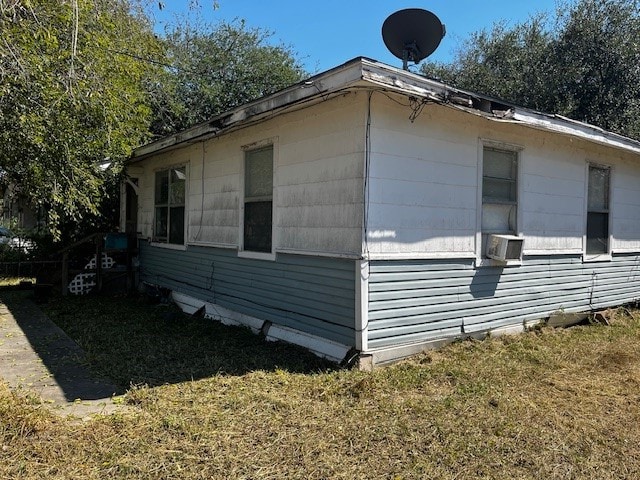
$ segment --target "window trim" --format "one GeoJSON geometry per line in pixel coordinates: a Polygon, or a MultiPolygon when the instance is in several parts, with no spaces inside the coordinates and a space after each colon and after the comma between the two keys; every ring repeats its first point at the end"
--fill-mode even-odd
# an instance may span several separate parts
{"type": "Polygon", "coordinates": [[[487,266],[492,266],[519,265],[523,262],[515,261],[501,262],[488,258],[482,250],[482,240],[483,186],[484,160],[484,148],[491,148],[511,152],[515,152],[517,156],[516,193],[516,223],[513,235],[523,237],[521,228],[522,222],[522,194],[524,155],[524,146],[516,144],[483,138],[478,138],[477,161],[477,172],[476,225],[475,245],[476,265],[480,267],[487,266]]]}
{"type": "MultiPolygon", "coordinates": [[[[189,187],[189,179],[190,171],[188,162],[181,163],[155,168],[153,171],[153,203],[152,232],[152,236],[150,240],[150,245],[174,249],[179,249],[186,250],[188,235],[188,209],[189,187]],[[183,241],[181,244],[169,243],[169,223],[167,226],[167,237],[166,241],[157,240],[156,231],[156,210],[157,206],[156,199],[156,177],[158,172],[170,171],[181,167],[185,167],[185,191],[184,210],[183,241]]],[[[169,209],[168,216],[170,213],[170,207],[167,203],[167,208],[169,209]]]]}
{"type": "Polygon", "coordinates": [[[148,242],[150,246],[168,249],[175,250],[186,251],[187,249],[187,245],[172,244],[166,243],[158,242],[154,240],[151,240],[148,242]]]}
{"type": "Polygon", "coordinates": [[[276,254],[275,250],[276,242],[276,204],[277,191],[276,160],[278,153],[278,137],[272,137],[241,146],[242,154],[240,164],[240,186],[239,209],[238,256],[238,257],[272,261],[276,261],[276,254]],[[247,152],[263,149],[263,148],[272,147],[272,191],[271,200],[272,204],[271,235],[271,252],[262,252],[244,249],[244,226],[246,193],[245,189],[246,159],[247,152]]]}
{"type": "Polygon", "coordinates": [[[604,164],[600,162],[587,160],[585,163],[585,184],[584,207],[583,218],[582,259],[584,263],[593,262],[608,262],[613,260],[612,254],[613,248],[612,221],[613,217],[614,193],[613,185],[614,173],[614,166],[610,164],[604,164]],[[587,226],[589,210],[589,171],[591,167],[609,170],[608,200],[607,219],[607,228],[608,232],[607,241],[607,252],[594,254],[592,253],[587,253],[587,226]]]}

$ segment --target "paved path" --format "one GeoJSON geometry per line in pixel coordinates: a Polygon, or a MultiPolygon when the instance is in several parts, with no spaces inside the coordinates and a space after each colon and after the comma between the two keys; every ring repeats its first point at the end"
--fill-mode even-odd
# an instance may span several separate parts
{"type": "Polygon", "coordinates": [[[40,396],[43,402],[50,405],[54,411],[63,415],[73,415],[80,418],[87,418],[94,414],[108,414],[119,408],[111,399],[118,389],[106,379],[100,379],[91,374],[85,366],[85,352],[42,312],[32,301],[30,292],[0,292],[0,380],[6,381],[13,390],[27,389],[40,396]]]}

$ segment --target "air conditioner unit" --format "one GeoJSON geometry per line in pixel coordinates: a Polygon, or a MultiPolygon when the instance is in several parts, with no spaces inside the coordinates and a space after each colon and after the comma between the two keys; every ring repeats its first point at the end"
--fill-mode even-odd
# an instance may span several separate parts
{"type": "Polygon", "coordinates": [[[524,239],[520,237],[511,235],[489,235],[487,243],[486,256],[492,259],[505,262],[512,261],[521,261],[523,248],[524,239]]]}

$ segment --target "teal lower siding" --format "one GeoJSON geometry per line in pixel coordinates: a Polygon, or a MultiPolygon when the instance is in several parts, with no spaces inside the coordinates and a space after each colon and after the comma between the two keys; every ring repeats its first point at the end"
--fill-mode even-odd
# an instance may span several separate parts
{"type": "MultiPolygon", "coordinates": [[[[581,256],[569,255],[525,258],[521,266],[475,268],[473,260],[390,260],[370,262],[368,317],[368,349],[374,349],[486,331],[546,317],[557,311],[574,312],[602,308],[640,300],[640,255],[616,255],[608,262],[584,263],[581,256]]],[[[191,246],[185,251],[157,247],[140,242],[141,281],[161,286],[248,315],[351,346],[355,346],[355,265],[353,260],[279,254],[276,261],[240,258],[234,250],[191,246]]]]}
{"type": "Polygon", "coordinates": [[[584,263],[581,256],[570,255],[526,258],[521,266],[474,268],[473,260],[448,260],[374,261],[370,262],[368,327],[369,348],[372,349],[490,330],[530,320],[542,319],[557,311],[576,312],[619,305],[640,299],[640,255],[614,255],[611,262],[584,263]]]}
{"type": "Polygon", "coordinates": [[[157,247],[141,240],[140,251],[140,275],[141,281],[167,288],[241,313],[351,346],[355,345],[355,264],[353,260],[297,255],[278,254],[275,262],[238,257],[237,251],[217,248],[189,246],[186,251],[157,247]]]}

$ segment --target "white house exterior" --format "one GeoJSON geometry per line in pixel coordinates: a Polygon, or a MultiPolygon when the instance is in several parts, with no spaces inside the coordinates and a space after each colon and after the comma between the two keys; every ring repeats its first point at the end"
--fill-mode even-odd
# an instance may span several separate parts
{"type": "Polygon", "coordinates": [[[246,324],[272,338],[298,343],[337,361],[356,353],[373,364],[394,360],[447,340],[471,334],[520,329],[555,312],[583,312],[640,300],[640,142],[565,118],[513,107],[360,57],[325,73],[215,118],[209,122],[137,149],[128,164],[128,173],[136,185],[142,281],[170,289],[177,302],[190,311],[204,307],[207,315],[225,322],[246,324]],[[521,256],[508,262],[487,258],[486,245],[492,233],[523,239],[521,256]]]}

